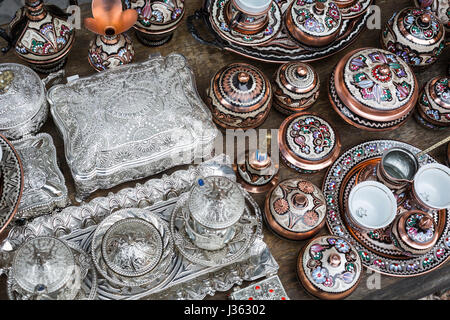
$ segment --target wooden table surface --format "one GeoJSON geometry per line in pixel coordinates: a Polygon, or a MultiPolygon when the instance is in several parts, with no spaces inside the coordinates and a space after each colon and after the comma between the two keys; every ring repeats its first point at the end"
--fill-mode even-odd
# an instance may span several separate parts
{"type": "MultiPolygon", "coordinates": [[[[349,125],[337,115],[331,106],[327,96],[327,82],[334,65],[350,50],[363,47],[381,47],[378,41],[380,30],[365,30],[355,42],[346,49],[331,57],[310,63],[318,72],[322,83],[319,99],[310,110],[326,116],[336,128],[342,139],[342,152],[355,145],[371,139],[394,139],[406,142],[423,149],[446,137],[450,130],[437,132],[425,129],[417,124],[412,117],[402,127],[390,132],[375,133],[361,130],[349,125]]],[[[159,53],[166,55],[172,52],[182,53],[186,57],[195,74],[200,97],[205,98],[205,91],[211,78],[218,69],[232,62],[244,62],[251,63],[261,69],[270,79],[279,65],[254,61],[230,52],[199,44],[190,35],[184,21],[177,30],[172,40],[166,45],[156,48],[145,47],[138,42],[134,32],[129,32],[133,39],[136,53],[135,62],[144,61],[150,54],[159,53]]],[[[364,269],[362,279],[358,287],[348,299],[416,299],[450,287],[450,264],[448,262],[438,269],[421,276],[410,278],[398,278],[381,275],[380,289],[370,289],[367,280],[372,274],[364,269]]],[[[296,276],[296,261],[298,253],[306,241],[295,242],[280,239],[264,226],[264,239],[280,267],[278,274],[290,299],[313,299],[299,283],[296,276]]],[[[89,64],[87,58],[88,44],[95,35],[84,28],[76,31],[76,40],[66,66],[66,77],[77,74],[81,77],[96,73],[89,64]]],[[[52,135],[57,149],[60,167],[65,177],[72,202],[74,203],[74,183],[64,157],[63,143],[50,116],[42,130],[52,135]]],[[[428,80],[437,75],[445,74],[449,61],[450,51],[447,47],[436,64],[416,75],[421,86],[428,80]]],[[[398,10],[411,4],[412,0],[378,0],[377,4],[381,7],[382,25],[398,10]]],[[[285,117],[272,108],[268,118],[260,128],[278,129],[285,117]]],[[[148,179],[123,184],[112,189],[94,192],[88,200],[98,196],[105,196],[109,191],[116,192],[125,187],[131,187],[148,179]]],[[[184,19],[202,6],[202,0],[185,0],[187,11],[184,19]]],[[[314,174],[301,176],[321,187],[326,169],[314,174]]],[[[0,63],[12,62],[21,63],[12,49],[8,54],[0,56],[0,63]]],[[[281,164],[280,179],[300,176],[295,172],[281,164]]],[[[446,149],[443,145],[430,154],[440,162],[444,162],[446,149]]],[[[0,299],[6,299],[5,281],[3,277],[0,286],[0,299]]],[[[82,18],[90,16],[90,5],[82,5],[82,18]]],[[[206,299],[225,299],[228,293],[219,293],[206,299]]],[[[254,195],[262,209],[265,195],[254,195]]],[[[319,234],[329,234],[326,226],[319,234]]],[[[175,172],[173,168],[165,173],[175,172]]],[[[243,287],[249,284],[244,282],[243,287]]],[[[1,40],[0,45],[5,44],[1,40]]]]}

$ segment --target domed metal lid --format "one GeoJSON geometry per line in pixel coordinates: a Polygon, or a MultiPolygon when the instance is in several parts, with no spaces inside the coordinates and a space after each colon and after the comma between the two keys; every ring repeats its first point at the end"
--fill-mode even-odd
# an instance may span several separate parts
{"type": "Polygon", "coordinates": [[[233,63],[219,70],[211,81],[211,91],[224,108],[228,109],[234,112],[250,112],[259,108],[263,105],[270,99],[272,95],[270,83],[264,74],[260,70],[253,66],[245,63],[233,63]]]}
{"type": "Polygon", "coordinates": [[[399,238],[409,246],[415,249],[422,250],[433,247],[436,242],[439,235],[433,217],[428,213],[417,210],[414,210],[407,212],[400,217],[397,224],[399,238]]]}
{"type": "Polygon", "coordinates": [[[299,178],[292,178],[281,182],[273,188],[266,198],[265,217],[270,227],[278,234],[292,240],[301,240],[310,237],[319,231],[323,226],[325,222],[324,218],[326,213],[326,205],[323,193],[319,188],[310,182],[299,178]]]}
{"type": "Polygon", "coordinates": [[[126,1],[125,3],[127,8],[136,10],[138,14],[138,19],[135,25],[135,28],[142,32],[154,34],[163,33],[170,31],[170,29],[174,29],[182,19],[185,13],[184,0],[170,0],[168,1],[126,1]]]}
{"type": "Polygon", "coordinates": [[[362,268],[361,260],[357,252],[347,240],[339,237],[331,236],[322,236],[311,240],[300,252],[297,263],[297,270],[299,278],[306,290],[315,296],[322,299],[340,299],[345,297],[352,293],[356,288],[360,280],[362,268]]]}
{"type": "Polygon", "coordinates": [[[312,45],[316,44],[319,46],[331,42],[337,35],[340,29],[342,22],[342,16],[339,8],[335,2],[326,0],[299,0],[293,2],[286,14],[287,19],[286,22],[287,27],[293,36],[299,41],[312,45]],[[326,43],[321,42],[326,39],[326,43]]]}
{"type": "Polygon", "coordinates": [[[37,237],[25,242],[15,253],[12,265],[12,270],[13,276],[21,288],[31,293],[43,291],[50,293],[56,292],[64,286],[70,280],[73,275],[75,263],[75,258],[70,248],[62,241],[53,237],[37,237]]]}
{"type": "Polygon", "coordinates": [[[422,112],[431,122],[442,126],[446,126],[450,125],[450,82],[448,77],[438,76],[427,82],[419,98],[419,106],[422,110],[422,112]]]}
{"type": "Polygon", "coordinates": [[[396,26],[400,33],[402,35],[410,41],[422,45],[431,45],[443,39],[444,35],[444,30],[443,25],[440,20],[436,17],[434,13],[428,10],[415,8],[405,8],[399,12],[396,21],[396,26]]]}
{"type": "Polygon", "coordinates": [[[191,215],[197,222],[206,227],[214,229],[221,229],[229,227],[235,224],[241,217],[244,211],[245,205],[245,198],[242,192],[236,183],[225,177],[219,176],[209,176],[198,180],[191,189],[188,201],[188,207],[191,215]]]}
{"type": "Polygon", "coordinates": [[[281,66],[278,70],[276,74],[275,81],[281,88],[285,88],[291,92],[298,94],[307,93],[311,91],[316,88],[319,83],[319,79],[317,74],[315,70],[309,65],[304,63],[298,62],[291,62],[281,66]]]}
{"type": "Polygon", "coordinates": [[[23,65],[12,63],[0,64],[0,130],[4,131],[18,126],[28,121],[38,113],[45,101],[45,88],[43,83],[37,74],[31,69],[23,65]]]}
{"type": "Polygon", "coordinates": [[[280,125],[279,135],[280,151],[283,157],[297,168],[308,170],[319,170],[328,166],[338,157],[341,145],[339,137],[337,133],[330,123],[313,113],[304,112],[291,115],[280,125]]]}
{"type": "Polygon", "coordinates": [[[401,59],[397,56],[385,50],[374,48],[364,48],[349,52],[336,66],[334,77],[334,84],[337,93],[344,104],[354,113],[366,119],[382,122],[390,121],[402,118],[411,111],[417,101],[418,93],[418,84],[415,76],[411,68],[401,59]]]}
{"type": "Polygon", "coordinates": [[[114,223],[106,232],[102,241],[102,255],[108,267],[119,275],[131,277],[135,277],[143,275],[152,270],[159,262],[162,256],[163,242],[160,234],[153,224],[144,220],[136,218],[128,218],[114,223]]]}

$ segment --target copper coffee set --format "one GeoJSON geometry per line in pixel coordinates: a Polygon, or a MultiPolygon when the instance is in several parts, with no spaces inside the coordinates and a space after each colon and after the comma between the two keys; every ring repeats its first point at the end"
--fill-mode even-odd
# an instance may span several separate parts
{"type": "MultiPolygon", "coordinates": [[[[297,277],[309,294],[322,299],[343,299],[354,291],[360,280],[364,264],[361,256],[350,241],[338,235],[316,236],[326,224],[327,209],[330,204],[323,190],[309,181],[308,175],[330,168],[340,157],[343,137],[330,120],[311,110],[319,96],[320,89],[326,86],[331,107],[348,124],[362,130],[377,132],[396,130],[412,116],[424,127],[433,130],[446,130],[450,125],[450,83],[448,74],[435,76],[420,89],[415,73],[434,63],[445,49],[448,26],[431,7],[424,7],[422,0],[415,5],[398,11],[381,30],[379,48],[372,47],[355,49],[344,55],[331,71],[328,82],[321,78],[308,61],[284,61],[270,77],[250,63],[232,63],[215,72],[206,91],[204,102],[211,111],[212,119],[219,129],[252,129],[260,127],[266,120],[272,107],[285,116],[276,137],[269,136],[264,149],[247,150],[242,164],[233,165],[237,180],[246,191],[256,194],[266,194],[262,215],[267,227],[281,238],[294,241],[311,240],[301,248],[297,263],[297,277]],[[303,175],[280,181],[279,172],[280,166],[271,156],[268,146],[273,145],[277,141],[282,164],[303,175]]],[[[450,168],[436,163],[423,163],[421,154],[399,147],[385,149],[381,156],[359,168],[345,202],[344,220],[349,229],[364,233],[385,229],[393,244],[405,257],[420,257],[433,249],[440,235],[433,215],[436,210],[450,210],[450,168]],[[409,211],[399,210],[405,201],[413,205],[409,211]]],[[[266,45],[282,25],[293,39],[303,46],[319,50],[336,41],[344,21],[364,16],[373,0],[304,0],[292,1],[278,22],[279,3],[271,0],[230,0],[217,3],[224,23],[215,31],[225,33],[228,40],[241,47],[266,45]],[[246,36],[248,44],[241,42],[246,36]]],[[[85,26],[96,34],[87,51],[89,63],[98,72],[134,62],[133,44],[126,31],[133,27],[140,42],[148,46],[159,46],[168,42],[184,17],[185,4],[183,0],[163,1],[126,1],[125,11],[118,0],[109,8],[102,6],[109,1],[96,0],[92,6],[93,18],[86,19],[85,26]],[[101,18],[109,10],[116,11],[118,20],[105,23],[101,18]]],[[[75,39],[75,33],[62,10],[44,4],[42,0],[26,0],[26,6],[19,10],[7,30],[1,30],[0,35],[8,41],[6,51],[13,47],[20,58],[38,72],[49,73],[63,69],[75,39]],[[42,41],[30,41],[39,31],[43,34],[42,41]],[[58,35],[57,40],[48,36],[52,32],[58,35]]],[[[9,89],[13,74],[0,71],[0,96],[9,89]]],[[[450,143],[447,144],[447,160],[450,164],[450,143]]],[[[204,244],[210,251],[212,244],[209,239],[204,244]]],[[[7,136],[7,130],[0,128],[0,132],[7,136]]],[[[226,243],[218,242],[220,250],[226,243]]]]}

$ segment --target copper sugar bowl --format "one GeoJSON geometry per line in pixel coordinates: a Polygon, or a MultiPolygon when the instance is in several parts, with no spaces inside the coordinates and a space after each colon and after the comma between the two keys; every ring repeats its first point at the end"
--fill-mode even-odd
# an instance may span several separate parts
{"type": "Polygon", "coordinates": [[[408,211],[398,216],[397,217],[392,224],[389,232],[392,242],[405,256],[414,257],[424,255],[432,249],[436,243],[439,235],[436,224],[431,214],[420,210],[411,210],[413,211],[408,211]]]}
{"type": "Polygon", "coordinates": [[[258,69],[250,64],[242,63],[233,63],[226,66],[217,72],[212,79],[206,94],[206,102],[211,110],[214,122],[223,129],[244,129],[255,128],[261,125],[266,119],[269,113],[272,103],[272,89],[269,81],[265,75],[258,69]]]}
{"type": "Polygon", "coordinates": [[[437,129],[444,129],[450,127],[450,84],[449,77],[441,76],[437,76],[428,81],[425,85],[420,94],[417,105],[417,109],[415,113],[415,117],[418,122],[428,128],[437,129]]]}
{"type": "Polygon", "coordinates": [[[271,189],[267,194],[265,201],[265,207],[264,218],[269,228],[276,234],[284,238],[291,240],[303,240],[311,237],[318,233],[325,224],[326,206],[325,198],[321,190],[311,182],[300,178],[293,178],[282,181],[271,189]]]}
{"type": "Polygon", "coordinates": [[[313,239],[302,248],[297,259],[297,275],[300,282],[307,291],[312,295],[320,299],[335,300],[344,298],[350,295],[358,286],[360,282],[362,273],[362,262],[357,250],[352,246],[348,240],[337,236],[321,236],[313,239]]]}
{"type": "Polygon", "coordinates": [[[244,34],[252,35],[258,33],[266,28],[269,22],[268,13],[272,6],[272,0],[253,0],[249,1],[237,0],[232,0],[227,3],[225,11],[225,19],[230,28],[244,34]]]}
{"type": "Polygon", "coordinates": [[[297,0],[292,2],[285,14],[285,22],[286,28],[292,37],[301,43],[308,46],[317,47],[325,46],[336,40],[341,28],[343,19],[339,7],[335,2],[326,0],[316,1],[297,0]]]}
{"type": "Polygon", "coordinates": [[[396,55],[386,50],[373,48],[363,48],[354,50],[345,55],[336,66],[330,78],[329,85],[329,97],[333,108],[346,122],[358,128],[371,131],[386,131],[395,129],[405,123],[412,111],[417,101],[419,89],[417,80],[410,66],[396,55]]]}
{"type": "Polygon", "coordinates": [[[273,89],[274,95],[273,104],[276,109],[282,113],[290,115],[290,114],[303,111],[311,107],[316,101],[320,92],[320,81],[317,73],[310,65],[299,62],[289,62],[279,67],[274,76],[273,83],[273,89]]]}
{"type": "Polygon", "coordinates": [[[338,133],[329,122],[315,113],[303,112],[294,114],[285,119],[281,125],[278,134],[280,157],[286,165],[300,173],[313,173],[329,166],[336,160],[339,155],[341,148],[341,143],[338,133]]]}
{"type": "Polygon", "coordinates": [[[404,8],[399,12],[394,14],[392,18],[386,24],[381,34],[381,47],[399,56],[410,65],[416,67],[425,67],[435,62],[445,47],[445,31],[442,22],[431,12],[427,10],[415,8],[404,8]]]}
{"type": "Polygon", "coordinates": [[[438,18],[443,24],[446,30],[447,36],[450,36],[450,2],[447,0],[414,0],[416,7],[432,11],[438,18]]]}
{"type": "MultiPolygon", "coordinates": [[[[8,46],[2,49],[3,53],[7,51],[13,46],[18,57],[25,61],[36,71],[43,73],[49,73],[57,71],[63,68],[69,53],[73,45],[75,38],[75,32],[68,20],[68,14],[54,5],[50,6],[44,5],[43,0],[25,0],[25,6],[21,8],[17,11],[15,16],[8,26],[8,31],[0,32],[0,35],[8,41],[8,46]]],[[[77,1],[71,0],[70,3],[76,5],[77,1]]]]}

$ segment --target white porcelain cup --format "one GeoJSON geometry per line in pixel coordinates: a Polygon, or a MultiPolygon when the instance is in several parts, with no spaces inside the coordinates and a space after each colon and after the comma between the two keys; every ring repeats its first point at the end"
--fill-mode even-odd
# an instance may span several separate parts
{"type": "Polygon", "coordinates": [[[397,211],[397,202],[391,190],[381,183],[374,181],[366,181],[358,184],[352,188],[349,196],[347,205],[348,209],[345,214],[350,225],[361,231],[368,231],[388,227],[395,219],[397,211]]]}
{"type": "Polygon", "coordinates": [[[413,186],[413,196],[419,203],[419,204],[428,209],[445,209],[450,208],[450,168],[441,164],[435,163],[432,163],[421,166],[414,177],[413,186]]]}
{"type": "Polygon", "coordinates": [[[246,13],[253,15],[258,15],[266,13],[270,6],[271,6],[272,0],[234,0],[235,5],[240,9],[246,13]]]}

